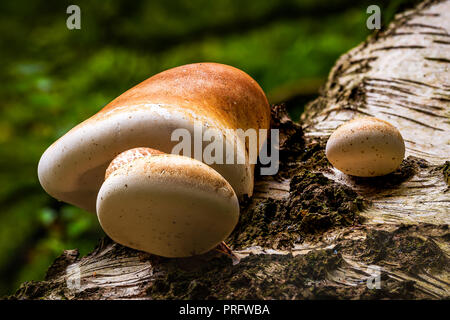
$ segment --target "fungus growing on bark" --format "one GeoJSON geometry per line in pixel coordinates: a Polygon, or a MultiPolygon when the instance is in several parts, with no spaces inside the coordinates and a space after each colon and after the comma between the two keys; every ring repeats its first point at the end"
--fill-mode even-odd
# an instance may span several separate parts
{"type": "MultiPolygon", "coordinates": [[[[236,129],[249,130],[270,129],[270,108],[263,90],[249,75],[234,67],[213,63],[197,63],[178,67],[157,74],[124,93],[106,106],[101,111],[72,129],[48,148],[41,157],[38,168],[39,181],[46,192],[57,199],[97,213],[102,226],[108,235],[121,244],[163,256],[187,256],[205,252],[217,245],[229,235],[237,222],[239,211],[237,197],[251,196],[253,191],[254,164],[249,161],[249,150],[247,142],[235,133],[236,129]],[[190,145],[195,146],[198,141],[194,141],[196,126],[199,122],[203,131],[214,132],[222,137],[223,159],[208,166],[200,161],[181,155],[170,154],[178,142],[171,139],[175,129],[184,129],[189,135],[190,145]],[[229,152],[231,144],[234,148],[231,161],[229,152]],[[235,160],[242,156],[244,164],[235,160]]],[[[204,150],[210,141],[200,141],[200,151],[204,150]]],[[[258,152],[265,141],[258,139],[257,144],[258,152]]],[[[196,149],[191,157],[198,158],[196,149]]]]}
{"type": "Polygon", "coordinates": [[[372,177],[385,175],[394,171],[400,166],[405,154],[405,147],[403,139],[399,131],[391,124],[383,120],[372,117],[365,117],[352,120],[339,127],[330,137],[326,146],[326,156],[333,166],[343,172],[350,175],[362,177],[372,177]]]}

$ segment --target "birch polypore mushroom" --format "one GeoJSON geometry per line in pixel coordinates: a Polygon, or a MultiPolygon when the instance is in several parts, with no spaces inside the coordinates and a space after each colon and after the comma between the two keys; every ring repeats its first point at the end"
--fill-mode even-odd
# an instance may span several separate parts
{"type": "MultiPolygon", "coordinates": [[[[249,159],[249,144],[235,133],[235,129],[249,130],[270,129],[270,108],[264,92],[252,78],[242,71],[233,67],[214,63],[199,63],[174,68],[155,75],[119,96],[96,114],[72,129],[48,148],[41,157],[38,168],[39,180],[45,191],[57,199],[98,214],[101,223],[108,235],[118,242],[128,246],[164,256],[185,256],[208,251],[230,234],[236,223],[239,209],[236,196],[252,195],[253,189],[254,165],[249,159]],[[203,151],[211,141],[200,141],[200,151],[194,148],[199,145],[195,139],[199,123],[201,132],[211,131],[222,137],[223,161],[217,161],[209,166],[199,161],[203,151]],[[172,133],[177,129],[184,129],[188,134],[191,149],[189,156],[199,160],[183,156],[170,154],[179,141],[172,141],[172,133]],[[122,152],[139,147],[149,147],[159,152],[141,149],[120,155],[122,152]],[[245,161],[241,163],[235,160],[241,156],[245,161]]],[[[265,140],[258,139],[257,144],[258,152],[265,140]]]]}
{"type": "Polygon", "coordinates": [[[129,247],[168,257],[183,257],[205,252],[215,247],[231,233],[239,218],[239,206],[237,198],[230,184],[217,172],[202,162],[187,157],[163,153],[146,148],[137,148],[123,152],[112,161],[106,172],[105,181],[100,189],[97,199],[97,212],[100,223],[105,232],[114,240],[129,247]]]}
{"type": "Polygon", "coordinates": [[[385,175],[394,171],[399,167],[404,157],[405,151],[404,141],[399,131],[392,125],[386,121],[372,117],[362,117],[350,121],[339,127],[330,137],[326,146],[326,156],[333,166],[343,172],[350,175],[364,177],[371,177],[385,175]]]}

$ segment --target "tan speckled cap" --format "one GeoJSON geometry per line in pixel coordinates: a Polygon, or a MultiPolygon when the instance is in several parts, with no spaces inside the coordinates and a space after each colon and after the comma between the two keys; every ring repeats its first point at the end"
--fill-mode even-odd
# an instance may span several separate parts
{"type": "MultiPolygon", "coordinates": [[[[199,63],[177,67],[158,74],[144,81],[115,99],[95,115],[72,129],[48,148],[41,157],[38,168],[39,180],[45,191],[57,199],[80,207],[91,212],[95,212],[97,194],[103,182],[106,169],[115,156],[126,150],[137,147],[150,147],[169,154],[178,141],[171,141],[171,134],[175,129],[186,128],[194,138],[194,121],[198,121],[203,125],[203,130],[210,129],[223,133],[228,129],[268,129],[270,125],[270,107],[262,89],[251,77],[242,71],[230,66],[214,63],[199,63]]],[[[210,166],[228,181],[238,196],[252,194],[254,164],[213,164],[210,166]]],[[[244,154],[248,157],[245,143],[238,141],[236,153],[244,154]]],[[[223,145],[229,145],[232,138],[227,136],[223,145]]],[[[202,142],[204,147],[210,142],[202,142]]],[[[264,141],[258,141],[260,147],[264,141]]]]}
{"type": "Polygon", "coordinates": [[[364,177],[372,177],[385,175],[394,171],[400,166],[405,154],[405,147],[403,139],[399,131],[392,125],[388,122],[374,117],[361,117],[347,122],[338,128],[330,137],[327,143],[326,150],[326,156],[333,166],[345,173],[350,175],[364,177]]]}
{"type": "Polygon", "coordinates": [[[126,151],[118,156],[109,166],[106,179],[100,189],[97,199],[97,214],[103,230],[115,241],[132,248],[167,257],[185,257],[206,252],[214,248],[230,234],[238,221],[239,215],[239,206],[237,198],[230,184],[217,172],[205,164],[194,159],[178,155],[162,154],[146,148],[137,148],[126,151]]]}

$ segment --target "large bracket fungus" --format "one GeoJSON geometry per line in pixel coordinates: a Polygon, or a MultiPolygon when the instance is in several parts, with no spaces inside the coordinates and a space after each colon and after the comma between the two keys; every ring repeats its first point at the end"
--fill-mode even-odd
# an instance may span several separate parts
{"type": "MultiPolygon", "coordinates": [[[[213,63],[197,63],[174,68],[155,75],[119,96],[96,114],[72,129],[48,148],[41,157],[38,168],[39,181],[46,192],[57,199],[77,206],[91,212],[96,212],[105,231],[112,239],[127,246],[164,256],[180,257],[203,253],[215,247],[230,234],[237,222],[239,214],[238,197],[251,196],[253,191],[254,165],[249,159],[249,146],[244,139],[235,133],[236,129],[249,130],[270,129],[270,107],[263,90],[249,75],[234,67],[213,63]],[[181,155],[170,154],[178,142],[171,139],[175,129],[185,129],[189,133],[190,145],[195,146],[196,123],[201,125],[201,130],[213,132],[222,137],[223,159],[208,166],[198,160],[198,149],[190,153],[195,159],[181,155]],[[237,161],[240,156],[246,161],[237,161]],[[159,151],[152,152],[147,147],[159,151]]],[[[258,152],[265,141],[258,138],[257,145],[258,152]]],[[[209,142],[201,141],[201,154],[209,142]]]]}
{"type": "Polygon", "coordinates": [[[398,129],[388,122],[374,117],[364,117],[360,118],[356,118],[343,124],[329,137],[326,147],[326,156],[333,166],[345,173],[350,175],[362,177],[372,177],[386,175],[396,170],[401,164],[405,154],[405,146],[404,141],[398,129]]]}

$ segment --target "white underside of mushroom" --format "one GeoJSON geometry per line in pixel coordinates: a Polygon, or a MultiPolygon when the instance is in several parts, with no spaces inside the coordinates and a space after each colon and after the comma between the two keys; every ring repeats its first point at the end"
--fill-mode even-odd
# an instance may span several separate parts
{"type": "Polygon", "coordinates": [[[194,159],[173,155],[156,155],[133,160],[113,172],[102,185],[97,197],[97,214],[103,230],[115,241],[129,247],[165,257],[185,257],[206,252],[214,248],[230,234],[238,221],[239,213],[239,206],[237,198],[229,183],[218,173],[206,165],[194,159]]]}
{"type": "MultiPolygon", "coordinates": [[[[203,133],[206,129],[215,129],[223,133],[225,129],[221,124],[181,109],[175,110],[174,106],[169,106],[158,104],[144,104],[133,106],[126,106],[114,109],[106,114],[95,115],[74,128],[48,148],[42,156],[39,163],[38,170],[39,180],[45,191],[57,199],[80,207],[91,212],[95,212],[95,205],[98,191],[103,182],[106,168],[114,157],[126,150],[137,147],[150,147],[170,154],[173,147],[180,142],[171,140],[171,134],[175,129],[184,128],[188,130],[194,140],[194,121],[201,121],[203,133]]],[[[237,164],[235,160],[234,164],[211,164],[210,166],[224,177],[230,184],[238,196],[247,195],[252,195],[254,164],[237,164]]],[[[244,154],[248,158],[243,142],[236,139],[236,154],[244,154]]],[[[230,140],[236,137],[228,137],[224,142],[224,150],[229,150],[230,140]]],[[[211,142],[203,142],[202,151],[206,145],[211,142]]],[[[195,146],[193,140],[190,145],[195,146]]]]}

